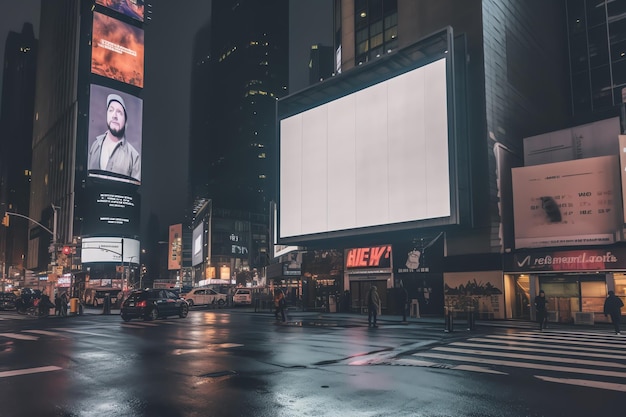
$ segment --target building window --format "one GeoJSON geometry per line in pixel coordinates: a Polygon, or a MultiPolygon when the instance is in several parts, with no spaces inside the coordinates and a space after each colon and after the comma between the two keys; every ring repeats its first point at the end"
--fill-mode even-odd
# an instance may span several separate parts
{"type": "Polygon", "coordinates": [[[396,49],[398,45],[397,13],[397,0],[356,0],[355,5],[355,64],[361,64],[396,49]]]}

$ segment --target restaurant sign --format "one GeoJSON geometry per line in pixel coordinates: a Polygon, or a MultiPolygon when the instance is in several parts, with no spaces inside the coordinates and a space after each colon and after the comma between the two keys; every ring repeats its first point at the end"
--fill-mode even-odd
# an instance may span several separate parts
{"type": "Polygon", "coordinates": [[[613,247],[611,248],[600,248],[577,250],[546,252],[534,252],[530,253],[524,252],[516,253],[505,256],[505,271],[510,272],[541,271],[566,271],[589,270],[607,270],[626,269],[626,248],[613,247]]]}

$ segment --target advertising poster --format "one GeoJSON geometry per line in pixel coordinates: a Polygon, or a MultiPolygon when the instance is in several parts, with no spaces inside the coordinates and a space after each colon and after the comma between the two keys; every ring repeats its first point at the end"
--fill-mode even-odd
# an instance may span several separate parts
{"type": "Polygon", "coordinates": [[[144,0],[96,0],[96,3],[115,11],[142,22],[144,21],[144,0]]]}
{"type": "Polygon", "coordinates": [[[81,259],[83,263],[89,263],[106,262],[130,264],[130,263],[139,264],[140,245],[138,240],[125,238],[113,237],[94,237],[92,238],[83,238],[81,244],[81,259]]]}
{"type": "Polygon", "coordinates": [[[622,209],[618,157],[614,155],[512,169],[515,241],[516,248],[528,248],[558,246],[596,245],[614,243],[622,228],[622,209]]]}
{"type": "Polygon", "coordinates": [[[143,100],[131,95],[114,89],[92,84],[90,88],[90,94],[87,165],[89,176],[130,183],[138,185],[141,183],[141,165],[143,100]]]}
{"type": "Polygon", "coordinates": [[[476,313],[476,318],[483,319],[504,319],[504,313],[503,279],[501,271],[483,271],[477,272],[444,273],[444,289],[445,305],[448,307],[458,311],[467,311],[468,308],[473,308],[476,313]]]}
{"type": "Polygon", "coordinates": [[[626,196],[626,135],[619,135],[619,143],[620,151],[619,156],[620,160],[621,182],[622,199],[623,215],[623,221],[626,225],[626,204],[624,204],[623,197],[626,196]]]}
{"type": "Polygon", "coordinates": [[[168,270],[181,270],[182,254],[182,224],[169,225],[169,246],[168,259],[168,270]]]}
{"type": "Polygon", "coordinates": [[[87,189],[88,209],[84,216],[84,235],[131,236],[139,236],[140,220],[140,198],[137,192],[119,187],[108,186],[105,184],[98,184],[87,189]]]}
{"type": "Polygon", "coordinates": [[[144,30],[99,13],[94,12],[92,36],[92,46],[91,73],[142,88],[144,83],[144,30]]]}
{"type": "Polygon", "coordinates": [[[426,273],[439,273],[443,272],[444,258],[444,248],[445,238],[443,232],[433,236],[425,236],[412,242],[407,242],[403,244],[399,243],[393,245],[394,255],[394,269],[397,274],[426,273]]]}
{"type": "Polygon", "coordinates": [[[193,231],[192,238],[192,266],[195,266],[203,262],[203,246],[204,224],[200,223],[193,231]]]}

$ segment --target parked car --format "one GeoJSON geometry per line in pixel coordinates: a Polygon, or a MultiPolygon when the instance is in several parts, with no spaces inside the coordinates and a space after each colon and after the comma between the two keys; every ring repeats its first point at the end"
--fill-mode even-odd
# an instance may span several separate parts
{"type": "Polygon", "coordinates": [[[252,303],[252,290],[248,288],[240,288],[235,291],[235,292],[233,296],[233,304],[236,305],[251,305],[252,303]]]}
{"type": "Polygon", "coordinates": [[[134,318],[141,318],[145,320],[153,320],[161,317],[163,318],[176,315],[183,319],[188,316],[189,306],[186,301],[167,289],[146,289],[144,290],[136,290],[130,293],[123,303],[120,312],[121,317],[124,321],[128,321],[134,318]]]}
{"type": "Polygon", "coordinates": [[[0,310],[15,310],[16,308],[16,302],[17,296],[12,292],[2,292],[4,293],[0,293],[0,310]]]}
{"type": "Polygon", "coordinates": [[[104,288],[86,288],[84,295],[84,304],[88,306],[98,307],[103,306],[105,297],[108,295],[112,306],[117,304],[121,291],[120,289],[104,288]]]}
{"type": "Polygon", "coordinates": [[[196,288],[180,296],[188,302],[189,306],[200,305],[209,305],[213,304],[215,305],[222,306],[226,304],[227,300],[227,294],[222,294],[210,288],[196,288]]]}

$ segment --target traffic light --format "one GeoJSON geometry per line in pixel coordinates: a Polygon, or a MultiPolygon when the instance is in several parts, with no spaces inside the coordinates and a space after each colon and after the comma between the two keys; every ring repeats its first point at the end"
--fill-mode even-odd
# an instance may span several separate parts
{"type": "Polygon", "coordinates": [[[5,213],[2,219],[2,225],[4,226],[9,227],[9,217],[8,213],[5,213]]]}
{"type": "Polygon", "coordinates": [[[68,255],[72,254],[72,247],[68,246],[63,246],[62,251],[62,252],[64,255],[68,255]]]}

